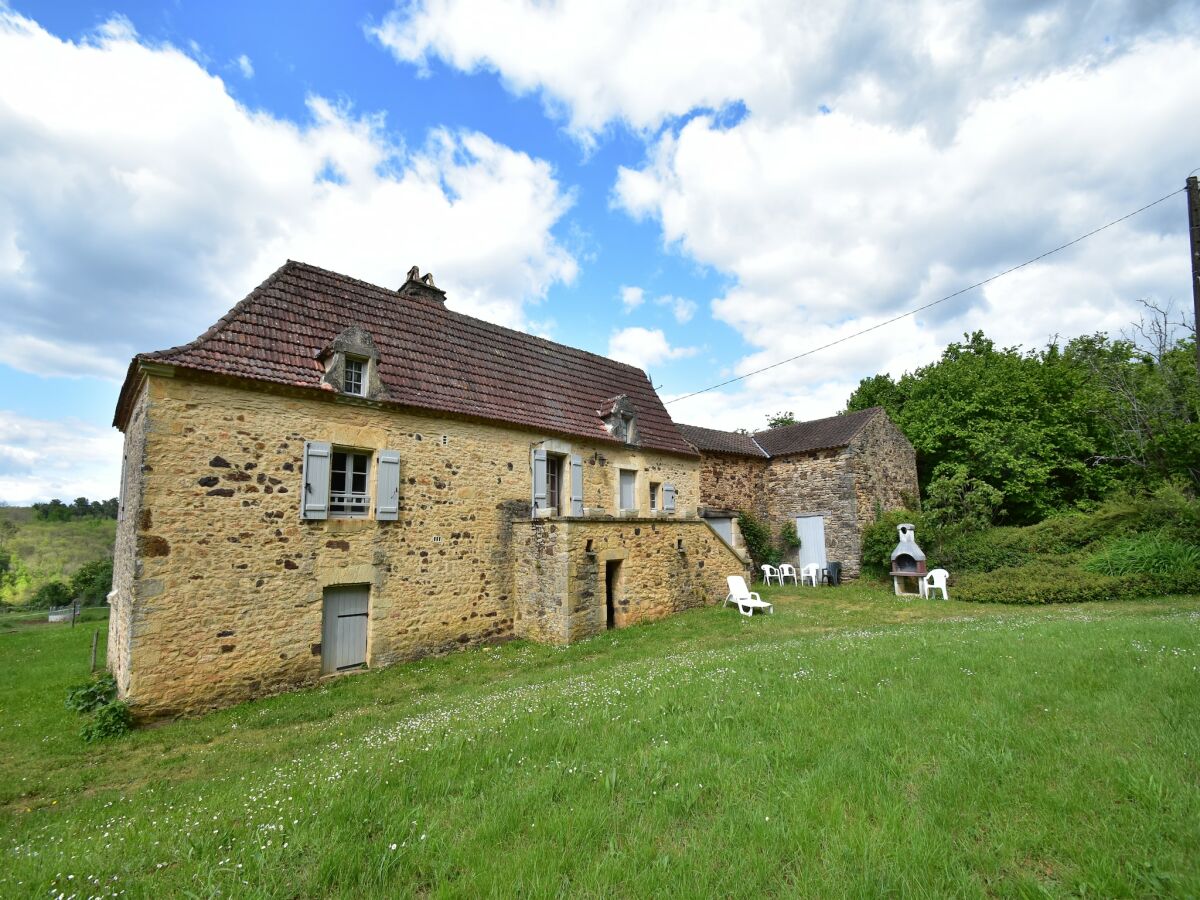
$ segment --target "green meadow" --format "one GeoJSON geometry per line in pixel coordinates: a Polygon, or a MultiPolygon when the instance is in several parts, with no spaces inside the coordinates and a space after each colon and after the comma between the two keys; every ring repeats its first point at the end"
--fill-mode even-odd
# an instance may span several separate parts
{"type": "Polygon", "coordinates": [[[86,677],[93,621],[75,627],[31,625],[0,633],[0,896],[82,897],[733,896],[1186,897],[1200,892],[1200,597],[1027,607],[896,599],[877,587],[770,589],[776,612],[747,619],[730,608],[706,608],[559,649],[517,642],[325,681],[317,687],[88,746],[79,739],[80,718],[62,706],[66,687],[86,677]]]}

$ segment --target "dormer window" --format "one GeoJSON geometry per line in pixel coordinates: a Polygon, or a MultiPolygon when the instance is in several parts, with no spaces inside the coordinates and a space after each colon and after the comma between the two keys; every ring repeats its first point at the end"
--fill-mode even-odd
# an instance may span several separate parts
{"type": "Polygon", "coordinates": [[[367,360],[356,357],[347,356],[344,364],[343,387],[345,393],[360,396],[365,395],[367,360]]]}
{"type": "Polygon", "coordinates": [[[331,343],[317,354],[317,358],[324,369],[322,383],[332,389],[343,394],[375,400],[386,398],[386,393],[379,375],[379,353],[369,333],[358,325],[352,325],[339,334],[331,343]]]}
{"type": "Polygon", "coordinates": [[[598,414],[603,422],[608,433],[615,439],[629,445],[637,445],[639,441],[636,418],[636,410],[632,403],[626,395],[621,395],[605,402],[603,409],[598,410],[598,414]]]}

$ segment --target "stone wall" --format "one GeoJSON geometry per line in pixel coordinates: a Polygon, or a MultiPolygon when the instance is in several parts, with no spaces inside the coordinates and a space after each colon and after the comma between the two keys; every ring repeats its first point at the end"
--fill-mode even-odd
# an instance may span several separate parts
{"type": "Polygon", "coordinates": [[[144,389],[133,406],[125,435],[122,461],[119,510],[114,549],[113,585],[109,598],[110,610],[107,649],[110,668],[122,695],[129,690],[131,634],[134,604],[134,594],[138,581],[137,538],[143,511],[143,479],[147,473],[145,456],[147,432],[148,399],[144,389]]]}
{"type": "Polygon", "coordinates": [[[903,508],[907,502],[916,502],[919,497],[915,451],[910,442],[887,415],[876,415],[870,420],[847,450],[854,476],[860,530],[876,520],[877,512],[903,508]]]}
{"type": "Polygon", "coordinates": [[[799,516],[820,515],[825,518],[826,558],[843,562],[843,577],[856,578],[861,570],[861,530],[876,519],[876,509],[887,510],[903,507],[905,499],[918,496],[915,454],[912,446],[885,413],[873,416],[848,447],[801,453],[764,460],[721,454],[704,454],[700,474],[701,506],[752,511],[767,521],[777,538],[781,526],[799,516]]]}
{"type": "MultiPolygon", "coordinates": [[[[388,408],[340,396],[316,397],[252,390],[150,374],[141,420],[128,428],[126,450],[135,454],[144,434],[145,459],[138,484],[125,485],[127,506],[140,505],[117,544],[118,599],[109,664],[122,680],[122,693],[142,716],[202,710],[314,681],[321,676],[322,590],[333,585],[360,584],[370,586],[368,665],[372,667],[513,635],[513,530],[529,524],[531,447],[548,439],[532,431],[388,408]],[[398,450],[401,456],[401,517],[396,523],[361,519],[300,520],[304,440],[369,451],[398,450]]],[[[649,481],[673,482],[677,489],[676,519],[694,514],[700,494],[697,459],[559,437],[550,440],[583,457],[585,504],[593,510],[616,509],[618,468],[639,469],[639,515],[649,516],[649,481]]]]}
{"type": "MultiPolygon", "coordinates": [[[[858,519],[854,474],[842,449],[830,449],[773,458],[767,471],[766,480],[770,524],[776,536],[783,524],[800,516],[821,515],[824,519],[826,558],[843,562],[843,576],[853,578],[860,572],[861,551],[861,536],[858,519]]],[[[798,552],[793,552],[790,562],[798,561],[798,552]]]]}
{"type": "Polygon", "coordinates": [[[607,629],[606,574],[608,564],[619,560],[620,567],[614,595],[614,626],[618,628],[661,618],[678,611],[720,602],[727,594],[726,576],[746,573],[745,563],[705,522],[694,520],[668,521],[656,518],[601,520],[543,520],[514,523],[516,597],[515,634],[549,643],[566,643],[602,633],[607,629]]]}
{"type": "Polygon", "coordinates": [[[765,478],[769,461],[764,458],[743,457],[729,454],[704,453],[701,458],[700,469],[700,485],[701,505],[717,509],[748,511],[761,520],[768,516],[766,483],[765,478]]]}

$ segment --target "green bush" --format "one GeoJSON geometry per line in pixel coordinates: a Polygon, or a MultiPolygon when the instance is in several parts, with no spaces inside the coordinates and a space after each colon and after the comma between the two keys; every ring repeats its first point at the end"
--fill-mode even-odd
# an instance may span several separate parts
{"type": "Polygon", "coordinates": [[[41,585],[34,594],[30,605],[36,608],[47,608],[59,606],[66,606],[72,602],[71,590],[67,584],[58,580],[52,580],[41,585]]]}
{"type": "Polygon", "coordinates": [[[116,683],[111,674],[106,673],[98,678],[95,678],[69,689],[65,703],[67,708],[82,714],[90,713],[102,706],[116,699],[116,683]]]}
{"type": "Polygon", "coordinates": [[[111,558],[103,558],[86,563],[79,568],[72,577],[70,586],[72,595],[80,600],[83,605],[99,605],[104,603],[112,587],[113,571],[113,562],[111,558]]]}
{"type": "Polygon", "coordinates": [[[952,598],[965,601],[1022,604],[1045,604],[1137,599],[1171,594],[1200,592],[1200,573],[1163,575],[1109,575],[1085,570],[1076,566],[1042,561],[1021,566],[1003,567],[987,573],[968,573],[955,579],[950,590],[952,598]]]}
{"type": "Polygon", "coordinates": [[[738,521],[741,532],[756,572],[762,564],[778,565],[781,560],[780,550],[774,545],[769,527],[760,521],[750,513],[744,511],[739,514],[738,521]]]}
{"type": "Polygon", "coordinates": [[[1152,574],[1159,575],[1185,575],[1200,572],[1200,547],[1174,538],[1162,530],[1119,539],[1108,544],[1098,553],[1085,562],[1083,568],[1091,572],[1109,575],[1152,574]]]}
{"type": "Polygon", "coordinates": [[[785,553],[799,549],[801,546],[801,541],[797,533],[795,523],[792,519],[783,524],[780,530],[780,544],[782,552],[785,553]]]}
{"type": "Polygon", "coordinates": [[[115,700],[99,707],[92,718],[83,725],[80,734],[85,742],[90,743],[127,734],[133,727],[133,719],[128,704],[115,700]]]}

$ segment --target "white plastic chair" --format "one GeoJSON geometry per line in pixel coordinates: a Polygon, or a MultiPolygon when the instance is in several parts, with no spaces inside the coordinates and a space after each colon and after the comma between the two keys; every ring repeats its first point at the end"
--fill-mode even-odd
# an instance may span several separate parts
{"type": "Polygon", "coordinates": [[[742,576],[734,576],[727,576],[727,583],[729,591],[723,606],[731,602],[737,605],[743,615],[752,616],[755,608],[765,609],[773,615],[773,605],[768,602],[762,600],[758,593],[749,590],[742,576]]]}
{"type": "Polygon", "coordinates": [[[794,566],[787,564],[781,564],[778,570],[781,584],[789,577],[793,579],[793,584],[797,585],[799,584],[797,572],[794,566]]]}
{"type": "Polygon", "coordinates": [[[939,568],[931,571],[921,578],[920,583],[921,592],[924,597],[929,598],[931,591],[940,590],[943,595],[943,599],[948,600],[947,583],[949,572],[944,569],[939,568]]]}
{"type": "Polygon", "coordinates": [[[821,577],[821,566],[817,564],[813,563],[803,567],[801,573],[800,584],[802,585],[808,582],[815,587],[819,585],[821,577]]]}
{"type": "Polygon", "coordinates": [[[769,586],[773,577],[782,586],[782,578],[778,569],[768,564],[763,564],[761,568],[763,575],[763,583],[769,586]]]}

